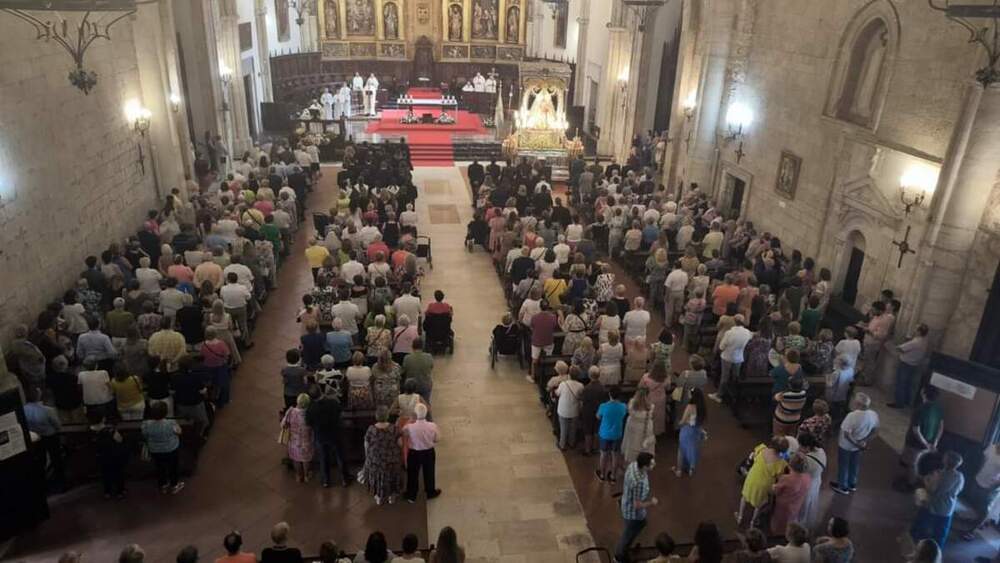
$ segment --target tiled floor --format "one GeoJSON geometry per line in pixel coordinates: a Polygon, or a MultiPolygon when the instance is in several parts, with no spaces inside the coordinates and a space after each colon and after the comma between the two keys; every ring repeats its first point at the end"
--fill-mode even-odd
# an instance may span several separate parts
{"type": "MultiPolygon", "coordinates": [[[[296,250],[280,274],[280,286],[265,306],[256,341],[235,381],[234,402],[221,416],[187,488],[177,497],[160,497],[151,482],[132,482],[130,499],[119,503],[103,502],[95,486],[78,489],[53,501],[53,518],[32,534],[19,539],[10,557],[16,561],[50,561],[67,548],[85,552],[89,561],[112,561],[123,544],[136,541],[146,549],[150,561],[172,561],[178,549],[189,542],[199,547],[206,561],[220,555],[222,535],[234,528],[242,532],[251,551],[265,546],[271,524],[284,519],[292,524],[292,541],[309,553],[317,553],[319,543],[330,538],[349,550],[360,548],[370,530],[382,529],[395,547],[405,532],[416,532],[424,544],[435,541],[441,526],[455,527],[472,563],[573,562],[576,551],[595,542],[611,547],[622,529],[613,488],[594,479],[595,458],[559,453],[535,393],[513,360],[501,359],[492,371],[488,362],[489,333],[504,310],[503,293],[485,253],[467,253],[462,243],[471,211],[468,188],[458,168],[422,168],[415,171],[417,186],[430,186],[417,201],[422,233],[432,237],[433,265],[424,282],[424,295],[441,288],[455,309],[456,353],[436,358],[433,412],[444,436],[438,448],[438,481],[445,494],[433,501],[377,507],[362,487],[323,489],[316,483],[300,485],[281,464],[282,448],[275,443],[280,393],[278,374],[286,348],[296,346],[300,328],[293,318],[302,293],[311,283],[301,251],[309,226],[298,234],[296,250]],[[448,209],[443,218],[431,209],[448,209]]],[[[677,480],[670,471],[677,442],[669,437],[657,445],[658,465],[652,476],[653,491],[662,504],[650,511],[649,525],[639,539],[647,546],[659,531],[669,531],[678,541],[689,542],[699,520],[715,520],[730,538],[734,531],[733,512],[738,496],[734,467],[747,450],[766,436],[766,429],[741,430],[727,411],[710,404],[710,433],[696,477],[677,480]]],[[[881,441],[864,457],[860,493],[847,499],[824,492],[822,510],[849,518],[861,562],[901,560],[895,538],[905,530],[915,511],[909,495],[892,491],[891,483],[897,469],[895,452],[881,441]]],[[[968,561],[992,551],[985,543],[965,544],[954,539],[947,561],[968,561]]],[[[334,169],[328,169],[322,187],[311,199],[312,208],[323,209],[332,198],[334,169]]],[[[685,357],[677,353],[674,368],[682,370],[685,357]]],[[[659,333],[658,313],[649,334],[659,333]]],[[[832,476],[837,464],[833,458],[826,476],[832,476]]]]}
{"type": "Polygon", "coordinates": [[[463,177],[456,168],[425,168],[415,171],[416,183],[428,182],[438,188],[416,200],[421,218],[428,208],[450,207],[457,215],[454,222],[433,222],[420,232],[431,236],[434,268],[422,283],[425,296],[440,288],[456,310],[454,330],[457,336],[454,356],[436,358],[433,400],[434,419],[442,428],[443,438],[438,450],[438,478],[445,495],[427,504],[428,530],[433,534],[446,524],[455,527],[470,556],[469,563],[551,563],[575,561],[575,552],[591,544],[586,522],[566,465],[554,445],[547,419],[539,407],[534,387],[527,383],[513,359],[499,360],[494,371],[488,365],[489,334],[504,311],[503,294],[487,254],[480,251],[469,255],[463,246],[466,224],[471,218],[470,198],[463,177]]]}

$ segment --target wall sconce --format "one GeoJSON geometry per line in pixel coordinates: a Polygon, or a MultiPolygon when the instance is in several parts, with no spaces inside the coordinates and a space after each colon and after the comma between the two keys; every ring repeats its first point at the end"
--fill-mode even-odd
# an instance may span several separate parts
{"type": "Polygon", "coordinates": [[[692,120],[697,104],[697,91],[691,91],[682,103],[681,107],[684,115],[687,120],[692,120]]]}
{"type": "Polygon", "coordinates": [[[138,100],[133,99],[128,101],[125,106],[125,110],[126,118],[133,131],[144,137],[149,128],[151,119],[151,112],[140,104],[138,100]]]}
{"type": "Polygon", "coordinates": [[[933,193],[936,187],[939,172],[938,168],[922,164],[914,164],[907,168],[900,179],[900,187],[899,192],[900,200],[904,207],[904,215],[909,215],[914,207],[920,207],[928,195],[933,193]]]}
{"type": "Polygon", "coordinates": [[[124,109],[126,117],[128,123],[135,133],[139,134],[140,138],[137,143],[138,156],[136,161],[140,168],[143,175],[145,175],[145,157],[143,147],[143,142],[146,133],[149,129],[151,121],[151,112],[147,109],[136,99],[132,99],[127,102],[124,109]]]}
{"type": "Polygon", "coordinates": [[[175,113],[179,112],[181,107],[182,99],[178,93],[171,92],[168,97],[168,101],[171,111],[175,113]]]}
{"type": "Polygon", "coordinates": [[[726,120],[728,128],[728,133],[724,138],[726,142],[740,141],[735,153],[737,157],[737,163],[739,163],[745,154],[743,150],[744,136],[744,129],[748,127],[752,122],[754,117],[752,112],[744,103],[736,102],[730,105],[726,115],[726,120]]]}
{"type": "Polygon", "coordinates": [[[295,22],[300,28],[305,22],[305,16],[309,14],[312,9],[313,0],[288,0],[288,6],[296,11],[297,15],[295,22]]]}
{"type": "Polygon", "coordinates": [[[233,72],[231,68],[224,62],[219,62],[219,73],[220,79],[225,86],[229,85],[231,81],[233,76],[233,72]]]}

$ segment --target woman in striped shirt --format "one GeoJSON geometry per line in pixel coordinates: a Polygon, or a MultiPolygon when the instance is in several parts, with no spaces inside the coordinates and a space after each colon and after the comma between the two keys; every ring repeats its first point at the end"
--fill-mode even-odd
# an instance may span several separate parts
{"type": "Polygon", "coordinates": [[[802,412],[805,406],[807,397],[803,380],[797,378],[790,381],[788,390],[776,394],[774,400],[776,404],[773,423],[773,434],[779,436],[795,436],[797,427],[802,420],[802,412]]]}

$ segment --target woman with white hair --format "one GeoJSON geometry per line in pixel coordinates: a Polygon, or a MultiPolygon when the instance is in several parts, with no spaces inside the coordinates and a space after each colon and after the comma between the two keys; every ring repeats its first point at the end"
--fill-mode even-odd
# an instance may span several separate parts
{"type": "Polygon", "coordinates": [[[397,320],[397,326],[393,329],[392,336],[392,348],[391,350],[395,363],[402,365],[403,361],[408,354],[412,352],[412,345],[414,340],[419,336],[418,327],[411,323],[410,317],[406,314],[401,314],[397,320]]]}
{"type": "Polygon", "coordinates": [[[288,456],[292,461],[296,471],[296,479],[300,482],[308,482],[311,476],[309,466],[314,456],[314,444],[312,428],[306,423],[306,412],[310,403],[309,395],[302,393],[297,396],[295,405],[287,410],[281,424],[284,436],[287,431],[287,440],[288,456]]]}
{"type": "Polygon", "coordinates": [[[206,329],[210,328],[214,330],[216,338],[224,342],[228,346],[231,362],[233,367],[238,366],[242,360],[239,350],[236,343],[234,332],[235,326],[230,314],[225,311],[224,302],[220,299],[215,299],[212,303],[211,310],[206,316],[206,329]]]}
{"type": "Polygon", "coordinates": [[[382,353],[390,351],[392,346],[392,331],[386,327],[386,318],[384,314],[379,314],[374,317],[374,322],[372,326],[368,328],[366,339],[366,350],[369,361],[373,361],[382,355],[382,353]]]}
{"type": "Polygon", "coordinates": [[[393,503],[397,495],[402,492],[402,464],[401,447],[402,441],[399,429],[389,422],[389,409],[385,406],[378,406],[375,414],[376,422],[367,429],[364,439],[365,460],[361,479],[375,499],[376,504],[380,505],[384,502],[393,503]]]}
{"type": "Polygon", "coordinates": [[[139,267],[135,271],[135,279],[139,282],[140,290],[146,295],[153,298],[157,298],[161,290],[160,285],[160,280],[164,277],[161,273],[155,269],[151,268],[151,259],[147,256],[142,256],[139,261],[139,267]]]}

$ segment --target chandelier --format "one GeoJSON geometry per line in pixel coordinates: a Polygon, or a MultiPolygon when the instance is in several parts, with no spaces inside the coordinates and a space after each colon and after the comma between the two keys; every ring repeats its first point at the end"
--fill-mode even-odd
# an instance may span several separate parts
{"type": "Polygon", "coordinates": [[[68,73],[68,79],[73,86],[88,94],[97,85],[97,72],[84,68],[84,58],[87,50],[93,42],[99,39],[111,40],[109,29],[121,20],[135,13],[136,0],[6,0],[0,10],[29,23],[36,29],[36,40],[56,43],[64,49],[72,58],[76,67],[68,73]],[[60,10],[70,12],[83,13],[75,24],[60,14],[60,10]],[[119,14],[111,14],[106,18],[98,15],[106,12],[123,12],[119,14]],[[37,15],[31,12],[48,12],[52,17],[37,15]]]}
{"type": "Polygon", "coordinates": [[[564,10],[568,8],[570,0],[541,0],[544,4],[548,5],[551,11],[553,19],[557,18],[559,13],[564,10]]]}
{"type": "Polygon", "coordinates": [[[646,26],[655,13],[658,8],[664,6],[670,0],[623,0],[623,4],[634,12],[638,19],[638,30],[640,33],[645,31],[646,26]]]}
{"type": "Polygon", "coordinates": [[[976,72],[976,79],[985,87],[1000,81],[1000,28],[1000,0],[988,0],[984,3],[974,4],[952,4],[951,0],[945,0],[943,5],[936,4],[934,0],[928,0],[929,6],[933,9],[944,13],[947,18],[963,26],[970,33],[969,42],[979,44],[987,54],[987,65],[976,72]],[[973,22],[973,20],[988,20],[982,24],[973,22]]]}

